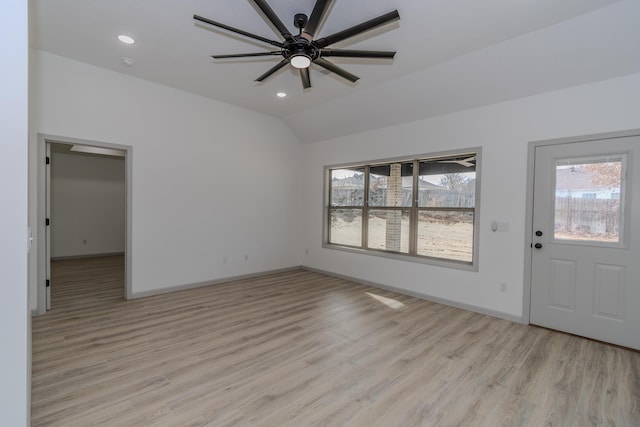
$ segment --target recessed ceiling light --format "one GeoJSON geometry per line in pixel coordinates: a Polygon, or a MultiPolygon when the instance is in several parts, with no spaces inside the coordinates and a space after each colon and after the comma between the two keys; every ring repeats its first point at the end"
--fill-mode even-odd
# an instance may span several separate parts
{"type": "Polygon", "coordinates": [[[120,41],[126,44],[134,44],[135,42],[136,41],[132,38],[126,35],[119,35],[118,38],[120,41]]]}
{"type": "Polygon", "coordinates": [[[279,98],[283,98],[287,96],[288,95],[284,92],[279,92],[276,94],[279,98]]]}

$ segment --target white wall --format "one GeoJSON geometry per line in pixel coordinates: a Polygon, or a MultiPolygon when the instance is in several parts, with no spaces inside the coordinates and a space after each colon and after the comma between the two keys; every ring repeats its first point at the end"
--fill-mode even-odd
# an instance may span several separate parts
{"type": "Polygon", "coordinates": [[[81,256],[120,253],[125,252],[125,163],[124,158],[53,152],[51,156],[51,255],[54,259],[58,257],[81,256]]]}
{"type": "Polygon", "coordinates": [[[525,209],[527,182],[527,148],[530,141],[640,128],[640,73],[625,77],[540,95],[317,143],[305,146],[303,163],[305,167],[303,214],[305,231],[301,249],[310,249],[303,263],[310,267],[402,289],[410,292],[471,306],[509,318],[519,318],[523,312],[524,263],[525,247],[530,241],[525,238],[525,209]],[[322,248],[323,166],[327,165],[475,147],[482,147],[479,272],[471,272],[401,261],[322,248]],[[490,226],[492,219],[510,222],[510,232],[491,233],[490,226]],[[499,289],[501,281],[507,284],[508,292],[503,294],[499,289]]]}
{"type": "Polygon", "coordinates": [[[42,52],[34,52],[32,146],[36,144],[37,132],[133,146],[133,292],[137,293],[291,266],[304,265],[471,306],[513,319],[522,315],[524,273],[527,142],[535,140],[640,128],[640,75],[634,75],[312,144],[302,147],[280,120],[42,52]],[[330,250],[321,248],[323,165],[443,151],[476,146],[483,146],[479,272],[471,272],[330,250]],[[490,224],[493,219],[510,222],[509,233],[491,233],[490,224]],[[508,293],[498,291],[501,282],[507,283],[508,293]]]}
{"type": "Polygon", "coordinates": [[[6,21],[0,27],[0,48],[3,58],[3,65],[0,77],[0,136],[3,158],[0,174],[0,193],[3,199],[0,215],[0,326],[0,424],[8,426],[25,426],[29,424],[30,403],[30,330],[27,279],[27,166],[28,110],[28,63],[27,2],[20,0],[3,0],[0,4],[0,14],[6,21]]]}
{"type": "MultiPolygon", "coordinates": [[[[179,285],[195,283],[299,265],[299,258],[291,235],[298,222],[298,212],[300,144],[287,127],[278,119],[46,53],[35,51],[32,55],[32,78],[33,104],[30,141],[34,153],[39,133],[131,146],[132,157],[132,292],[136,294],[179,285]]],[[[38,158],[33,154],[29,164],[35,171],[38,158]]],[[[30,219],[35,222],[36,210],[31,208],[30,219]]],[[[33,184],[30,193],[33,201],[35,191],[33,184]]],[[[44,241],[38,235],[38,245],[44,241]]]]}

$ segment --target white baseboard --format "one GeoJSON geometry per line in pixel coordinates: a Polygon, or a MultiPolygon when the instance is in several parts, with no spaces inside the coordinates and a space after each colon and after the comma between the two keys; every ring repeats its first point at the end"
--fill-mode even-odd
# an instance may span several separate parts
{"type": "Polygon", "coordinates": [[[486,315],[523,324],[529,324],[521,318],[521,317],[485,308],[433,296],[403,289],[385,285],[378,283],[360,279],[355,277],[348,276],[335,273],[329,271],[302,266],[303,269],[365,285],[394,292],[405,295],[461,309],[486,315]]]}
{"type": "Polygon", "coordinates": [[[301,265],[293,267],[271,270],[260,272],[242,275],[227,277],[213,280],[172,286],[160,289],[140,292],[133,292],[130,299],[135,299],[164,294],[179,291],[203,287],[222,284],[231,282],[274,274],[298,270],[302,269],[301,265]]]}
{"type": "Polygon", "coordinates": [[[74,260],[77,259],[96,258],[101,257],[120,256],[124,256],[124,252],[114,252],[110,253],[87,254],[80,255],[76,255],[56,257],[52,257],[50,261],[74,260]]]}
{"type": "MultiPolygon", "coordinates": [[[[133,292],[130,299],[135,299],[164,294],[179,291],[222,284],[230,282],[297,270],[301,269],[338,278],[356,283],[390,291],[409,296],[457,308],[523,324],[529,324],[522,317],[481,307],[424,294],[357,278],[307,266],[301,265],[297,266],[228,277],[219,279],[172,286],[148,291],[138,292],[133,292]]],[[[36,310],[32,310],[32,315],[37,315],[36,310]]]]}

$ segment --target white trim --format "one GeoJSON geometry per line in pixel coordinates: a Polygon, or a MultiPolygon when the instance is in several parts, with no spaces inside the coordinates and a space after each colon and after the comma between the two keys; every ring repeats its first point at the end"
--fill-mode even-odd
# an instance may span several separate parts
{"type": "Polygon", "coordinates": [[[228,283],[236,281],[260,277],[280,273],[305,269],[301,266],[295,266],[286,268],[270,270],[242,275],[228,277],[220,279],[192,283],[172,286],[154,290],[133,293],[129,299],[135,299],[170,293],[186,290],[228,283]]]}
{"type": "Polygon", "coordinates": [[[465,310],[482,314],[510,321],[525,324],[529,323],[518,316],[463,303],[416,292],[365,280],[354,277],[335,273],[324,270],[303,266],[302,269],[314,272],[338,278],[360,284],[390,291],[420,299],[465,310]]]}
{"type": "Polygon", "coordinates": [[[524,231],[525,235],[524,241],[530,245],[525,247],[525,256],[523,284],[523,302],[522,317],[523,323],[530,323],[531,280],[532,271],[532,267],[533,219],[533,207],[535,159],[536,149],[543,146],[557,145],[581,142],[585,142],[636,136],[640,136],[640,129],[628,130],[596,134],[545,140],[531,141],[528,145],[527,174],[526,213],[526,218],[524,231]]]}
{"type": "Polygon", "coordinates": [[[126,228],[125,233],[125,298],[129,300],[132,296],[132,203],[133,185],[132,181],[133,147],[125,145],[89,140],[43,134],[38,133],[38,137],[37,198],[37,221],[38,239],[36,243],[37,257],[37,312],[39,316],[46,312],[45,299],[45,275],[46,257],[44,239],[46,230],[45,225],[45,200],[46,196],[45,179],[46,172],[44,159],[46,155],[46,149],[47,143],[58,143],[72,145],[84,145],[121,150],[125,152],[125,190],[126,194],[125,211],[126,228]]]}
{"type": "Polygon", "coordinates": [[[474,147],[397,157],[327,165],[323,165],[323,189],[322,222],[322,247],[326,249],[337,250],[372,256],[376,256],[404,261],[477,272],[480,265],[479,241],[480,237],[482,154],[482,146],[474,147]],[[353,247],[329,243],[329,237],[328,214],[330,198],[329,192],[330,188],[330,169],[353,167],[360,167],[366,165],[372,165],[428,159],[435,159],[466,154],[476,154],[476,183],[474,215],[473,246],[472,263],[450,259],[431,257],[372,249],[365,247],[353,247]]]}
{"type": "Polygon", "coordinates": [[[376,288],[390,291],[428,301],[494,317],[518,323],[526,323],[518,316],[458,302],[393,287],[352,277],[301,265],[292,267],[265,271],[243,275],[234,276],[208,281],[172,286],[161,289],[142,292],[134,293],[130,299],[135,299],[142,298],[209,286],[224,284],[236,281],[299,270],[304,270],[321,274],[376,288]]]}
{"type": "Polygon", "coordinates": [[[57,261],[72,260],[92,258],[96,258],[116,256],[124,256],[126,252],[113,252],[109,253],[104,253],[90,254],[76,255],[56,257],[51,257],[51,261],[57,261]]]}

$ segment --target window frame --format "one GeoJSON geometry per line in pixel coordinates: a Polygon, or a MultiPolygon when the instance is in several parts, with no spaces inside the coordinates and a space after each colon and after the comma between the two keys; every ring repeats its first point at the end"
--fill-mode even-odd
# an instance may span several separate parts
{"type": "Polygon", "coordinates": [[[322,227],[323,248],[376,256],[417,263],[433,265],[471,271],[479,271],[479,248],[480,200],[482,152],[481,146],[461,149],[424,154],[328,165],[324,166],[323,204],[322,227]],[[476,155],[475,180],[475,202],[473,208],[457,208],[447,207],[439,208],[418,207],[416,190],[419,178],[419,172],[413,174],[413,184],[412,205],[408,207],[369,206],[370,167],[395,163],[413,163],[415,172],[415,165],[422,161],[443,159],[461,156],[476,155]],[[473,212],[472,262],[422,255],[417,255],[418,238],[417,225],[420,212],[437,210],[473,212]],[[409,210],[410,225],[409,242],[409,253],[391,251],[384,249],[368,248],[368,218],[371,210],[409,210]],[[364,190],[362,206],[330,206],[331,190],[331,171],[336,169],[359,168],[364,168],[364,190]],[[361,246],[351,246],[343,244],[330,243],[330,213],[332,209],[357,209],[361,211],[361,246]]]}

